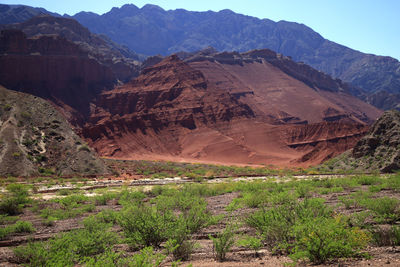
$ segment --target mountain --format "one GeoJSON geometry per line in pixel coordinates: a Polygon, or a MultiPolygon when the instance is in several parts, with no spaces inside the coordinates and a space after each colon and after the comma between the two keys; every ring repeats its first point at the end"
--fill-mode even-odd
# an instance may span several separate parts
{"type": "MultiPolygon", "coordinates": [[[[237,51],[241,52],[257,49],[267,48],[292,58],[296,61],[303,62],[336,78],[349,82],[354,86],[361,88],[364,92],[359,90],[352,92],[358,97],[382,109],[399,108],[400,90],[400,62],[394,58],[365,54],[325,39],[306,25],[284,21],[275,22],[267,19],[260,19],[235,13],[229,10],[223,10],[219,12],[193,12],[180,9],[166,11],[156,5],[146,5],[140,9],[131,3],[118,8],[114,8],[107,13],[100,15],[90,12],[80,12],[72,17],[88,28],[92,32],[109,36],[113,41],[126,46],[135,52],[146,55],[160,54],[165,55],[181,51],[193,52],[211,46],[220,51],[237,51]]],[[[22,22],[30,18],[44,13],[59,16],[42,9],[34,8],[27,6],[14,6],[0,5],[0,24],[22,22]]]]}
{"type": "Polygon", "coordinates": [[[352,150],[347,152],[340,156],[331,160],[320,167],[321,168],[332,170],[346,170],[371,171],[392,172],[400,170],[400,112],[396,110],[389,111],[386,111],[371,127],[367,134],[360,139],[352,150]]]}
{"type": "Polygon", "coordinates": [[[28,37],[32,37],[48,35],[57,35],[77,44],[81,50],[85,52],[91,57],[95,59],[101,64],[110,68],[116,78],[124,82],[125,82],[139,75],[140,65],[138,55],[132,52],[127,48],[119,45],[113,42],[107,37],[93,34],[86,28],[81,25],[75,20],[66,18],[56,17],[48,15],[39,15],[21,23],[9,24],[0,26],[0,29],[15,29],[22,30],[28,37]]]}
{"type": "Polygon", "coordinates": [[[148,55],[162,54],[167,55],[180,51],[198,51],[210,45],[220,51],[237,51],[242,52],[257,49],[267,48],[287,56],[291,56],[294,60],[303,62],[336,78],[341,79],[365,90],[368,97],[361,95],[360,96],[381,108],[387,108],[396,107],[400,102],[388,103],[388,100],[382,107],[380,101],[375,100],[375,93],[382,91],[395,95],[399,99],[400,87],[400,62],[394,58],[365,54],[325,39],[320,35],[305,25],[286,21],[275,22],[267,19],[260,19],[235,13],[229,10],[223,10],[219,12],[193,12],[180,9],[166,11],[155,5],[146,5],[140,9],[134,5],[130,4],[112,10],[102,15],[86,12],[81,12],[73,16],[77,20],[93,32],[106,34],[113,40],[128,47],[134,51],[148,55]]]}
{"type": "Polygon", "coordinates": [[[31,94],[50,100],[57,105],[67,118],[75,125],[82,123],[90,111],[89,103],[103,90],[113,87],[116,82],[116,78],[110,68],[101,64],[96,60],[91,57],[77,45],[57,35],[47,36],[36,36],[28,39],[21,30],[2,30],[0,36],[0,84],[10,89],[31,94]]]}
{"type": "Polygon", "coordinates": [[[102,174],[109,173],[105,165],[89,147],[75,134],[66,120],[51,104],[44,100],[31,95],[5,89],[0,85],[0,175],[27,176],[54,173],[58,175],[89,174],[102,174]]]}
{"type": "Polygon", "coordinates": [[[102,156],[128,159],[153,159],[198,161],[249,164],[274,164],[284,166],[294,165],[307,166],[330,158],[352,147],[368,129],[367,123],[373,121],[382,112],[346,93],[346,85],[303,64],[296,63],[269,50],[258,50],[245,53],[205,53],[186,55],[182,61],[177,55],[169,56],[160,62],[145,69],[139,77],[110,91],[103,91],[93,104],[90,117],[82,130],[82,135],[93,148],[102,156]]]}
{"type": "Polygon", "coordinates": [[[59,16],[61,16],[59,14],[50,12],[46,10],[43,8],[36,8],[28,6],[22,5],[10,5],[0,4],[0,24],[8,24],[22,22],[36,16],[48,14],[46,15],[59,16]]]}

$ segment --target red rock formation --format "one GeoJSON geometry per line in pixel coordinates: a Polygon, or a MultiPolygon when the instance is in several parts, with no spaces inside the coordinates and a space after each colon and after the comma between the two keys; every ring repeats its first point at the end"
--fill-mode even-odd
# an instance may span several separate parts
{"type": "Polygon", "coordinates": [[[339,80],[334,80],[329,76],[301,63],[297,63],[272,51],[266,50],[257,50],[242,54],[236,53],[225,53],[206,55],[197,54],[186,59],[192,67],[202,72],[210,83],[217,87],[227,89],[239,99],[239,101],[250,106],[259,118],[273,118],[284,123],[290,122],[295,123],[314,123],[324,121],[334,121],[345,118],[360,123],[372,123],[382,112],[345,92],[350,88],[339,80]]]}
{"type": "MultiPolygon", "coordinates": [[[[357,112],[347,108],[344,100],[348,95],[333,90],[321,93],[321,89],[311,88],[283,72],[278,68],[266,62],[253,61],[236,64],[238,59],[226,52],[221,58],[227,63],[213,62],[209,60],[193,61],[185,63],[174,56],[165,59],[160,63],[144,70],[141,76],[127,84],[101,94],[92,108],[92,116],[81,132],[91,145],[103,156],[131,159],[164,159],[248,164],[307,165],[318,163],[352,147],[367,128],[360,114],[374,114],[379,112],[367,105],[360,105],[357,112]],[[344,95],[335,98],[329,94],[344,95]],[[315,123],[306,124],[308,120],[315,123]]],[[[374,119],[373,115],[363,115],[369,120],[374,119]]]]}
{"type": "Polygon", "coordinates": [[[339,121],[328,122],[324,122],[306,125],[296,126],[289,126],[283,131],[283,135],[289,147],[305,153],[302,157],[296,160],[297,163],[304,163],[308,164],[312,162],[318,163],[329,159],[353,147],[362,136],[367,132],[369,127],[366,125],[356,123],[343,120],[337,120],[339,121]]]}
{"type": "MultiPolygon", "coordinates": [[[[175,131],[186,131],[232,120],[232,118],[239,118],[252,117],[253,113],[247,106],[240,103],[226,91],[208,86],[201,72],[194,70],[175,56],[171,56],[155,66],[144,70],[142,75],[128,84],[118,87],[114,90],[102,93],[99,97],[91,117],[90,122],[83,130],[83,135],[91,140],[100,153],[112,156],[114,152],[107,149],[101,143],[97,146],[97,141],[125,135],[150,132],[161,133],[159,138],[162,138],[163,133],[169,136],[164,142],[169,142],[168,138],[173,137],[175,131]],[[163,132],[167,129],[168,134],[163,132]]],[[[123,153],[130,153],[130,150],[123,153]]]]}

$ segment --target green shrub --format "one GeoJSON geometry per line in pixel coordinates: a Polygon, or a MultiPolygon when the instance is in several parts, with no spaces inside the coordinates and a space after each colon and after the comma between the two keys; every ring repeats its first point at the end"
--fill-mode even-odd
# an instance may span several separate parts
{"type": "Polygon", "coordinates": [[[127,239],[129,245],[134,248],[152,246],[158,247],[163,242],[167,240],[171,235],[172,226],[175,218],[173,214],[170,210],[159,210],[155,207],[146,205],[139,205],[137,206],[132,206],[122,211],[118,219],[118,223],[122,228],[127,239]]]}
{"type": "Polygon", "coordinates": [[[87,267],[101,267],[105,266],[109,267],[113,266],[122,267],[156,267],[161,265],[166,256],[160,253],[155,253],[152,247],[143,248],[139,253],[134,255],[130,257],[124,257],[122,253],[113,252],[109,250],[102,254],[95,257],[89,257],[85,259],[84,265],[87,267]]]}
{"type": "Polygon", "coordinates": [[[308,184],[306,184],[302,183],[297,186],[295,190],[298,196],[298,197],[303,198],[312,196],[311,195],[311,186],[308,184]]]}
{"type": "Polygon", "coordinates": [[[400,244],[400,226],[397,225],[393,225],[391,228],[391,234],[392,232],[391,236],[393,237],[393,246],[399,246],[400,244]]]}
{"type": "Polygon", "coordinates": [[[1,240],[14,233],[31,233],[35,231],[36,231],[31,222],[23,221],[18,221],[13,225],[9,225],[0,229],[0,240],[1,240]]]}
{"type": "Polygon", "coordinates": [[[346,209],[350,209],[357,206],[359,203],[354,199],[349,196],[339,196],[338,198],[340,202],[344,205],[346,209]]]}
{"type": "Polygon", "coordinates": [[[128,205],[135,204],[139,202],[147,196],[142,192],[138,191],[123,190],[120,194],[119,198],[118,199],[118,204],[123,205],[128,205]]]}
{"type": "Polygon", "coordinates": [[[295,224],[307,219],[317,217],[330,217],[333,211],[325,205],[323,199],[313,198],[315,199],[306,199],[300,202],[292,200],[279,206],[275,206],[271,208],[267,209],[264,208],[250,215],[246,220],[247,224],[252,227],[254,227],[263,238],[265,242],[276,250],[287,250],[287,245],[291,243],[294,237],[293,228],[295,224]]]}
{"type": "Polygon", "coordinates": [[[14,250],[16,257],[20,263],[27,263],[32,266],[73,266],[81,262],[84,262],[88,257],[92,257],[105,252],[110,249],[117,239],[117,237],[115,233],[108,231],[109,225],[101,222],[92,217],[90,217],[84,220],[84,228],[61,234],[45,242],[28,243],[27,245],[18,247],[14,250]]]}
{"type": "Polygon", "coordinates": [[[107,203],[108,201],[116,198],[117,197],[117,193],[113,193],[109,192],[101,195],[95,196],[94,199],[95,205],[107,205],[107,203]]]}
{"type": "Polygon", "coordinates": [[[31,233],[37,230],[33,227],[33,226],[31,222],[25,221],[19,221],[14,225],[13,226],[13,232],[18,233],[31,233]]]}
{"type": "Polygon", "coordinates": [[[241,200],[247,207],[252,208],[261,207],[259,206],[265,205],[268,199],[265,193],[264,194],[260,192],[261,193],[255,192],[257,193],[249,192],[244,192],[241,200]]]}
{"type": "Polygon", "coordinates": [[[6,238],[10,233],[10,228],[8,227],[0,227],[0,240],[2,240],[6,238]]]}
{"type": "Polygon", "coordinates": [[[356,177],[355,180],[356,180],[358,184],[363,185],[373,185],[380,184],[381,182],[381,178],[377,176],[373,176],[361,175],[363,176],[356,177]]]}
{"type": "Polygon", "coordinates": [[[155,253],[152,247],[146,247],[139,252],[141,253],[136,254],[130,258],[126,258],[122,259],[118,262],[117,266],[139,267],[156,267],[160,266],[163,261],[166,257],[165,255],[159,253],[155,253]]]}
{"type": "Polygon", "coordinates": [[[396,174],[388,178],[387,183],[387,188],[397,191],[400,191],[400,173],[396,173],[396,174]]]}
{"type": "Polygon", "coordinates": [[[3,199],[0,203],[0,212],[1,214],[16,215],[22,213],[23,205],[18,203],[14,199],[10,198],[5,198],[7,199],[3,199]]]}
{"type": "Polygon", "coordinates": [[[118,219],[118,214],[116,211],[109,209],[105,209],[95,215],[98,220],[105,223],[109,223],[116,224],[118,219]]]}
{"type": "Polygon", "coordinates": [[[237,245],[243,247],[250,249],[254,251],[255,256],[257,256],[258,251],[260,250],[263,245],[261,239],[255,237],[249,236],[244,236],[244,237],[240,239],[237,241],[237,245]]]}
{"type": "Polygon", "coordinates": [[[153,200],[154,205],[136,203],[128,206],[122,212],[118,219],[118,221],[124,232],[131,247],[142,247],[151,246],[158,247],[161,243],[170,239],[176,241],[180,247],[184,243],[188,246],[189,235],[198,231],[203,227],[207,225],[213,220],[206,208],[208,204],[201,198],[191,195],[184,191],[179,193],[177,190],[175,196],[170,196],[160,195],[153,200]]]}
{"type": "Polygon", "coordinates": [[[372,211],[377,215],[377,219],[385,221],[390,223],[391,222],[396,222],[400,217],[400,213],[399,208],[400,202],[398,199],[386,197],[382,197],[384,198],[371,199],[364,201],[363,206],[364,206],[372,211]]]}
{"type": "Polygon", "coordinates": [[[0,203],[0,214],[16,215],[17,214],[21,213],[24,206],[31,201],[29,198],[29,194],[27,189],[24,185],[18,184],[9,184],[6,189],[8,191],[4,196],[0,203]]]}
{"type": "Polygon", "coordinates": [[[310,218],[300,224],[296,224],[294,228],[295,241],[294,242],[294,247],[292,251],[291,258],[295,260],[306,258],[316,264],[320,264],[332,259],[336,259],[346,257],[351,257],[357,255],[361,249],[365,248],[371,239],[368,233],[357,228],[350,228],[344,221],[339,218],[329,218],[318,217],[314,218],[310,218]]]}
{"type": "Polygon", "coordinates": [[[210,235],[209,236],[213,243],[213,251],[215,259],[219,261],[224,261],[226,258],[226,253],[228,253],[235,242],[235,231],[237,227],[234,223],[229,223],[222,232],[219,233],[214,237],[210,235]]]}
{"type": "Polygon", "coordinates": [[[360,212],[351,214],[348,218],[348,222],[350,226],[354,227],[358,227],[363,229],[368,228],[371,226],[367,224],[367,220],[371,218],[372,218],[372,213],[369,211],[362,211],[360,212]]]}
{"type": "MultiPolygon", "coordinates": [[[[119,253],[109,250],[108,249],[105,253],[98,255],[94,257],[88,257],[84,259],[84,266],[89,267],[101,267],[105,266],[109,267],[114,266],[121,266],[117,264],[119,263],[117,262],[121,261],[121,253],[119,253]]],[[[130,265],[125,265],[128,266],[130,265]]]]}
{"type": "Polygon", "coordinates": [[[400,244],[400,226],[396,225],[392,225],[390,228],[379,226],[377,226],[370,230],[370,232],[372,235],[372,240],[374,245],[379,246],[399,246],[400,244]]]}

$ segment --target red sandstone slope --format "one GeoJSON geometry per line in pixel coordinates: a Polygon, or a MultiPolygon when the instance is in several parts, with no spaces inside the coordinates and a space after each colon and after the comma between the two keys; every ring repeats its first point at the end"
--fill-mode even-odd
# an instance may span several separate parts
{"type": "MultiPolygon", "coordinates": [[[[284,72],[279,68],[263,60],[247,60],[236,65],[232,61],[218,62],[210,60],[191,60],[190,65],[180,60],[175,56],[171,56],[160,63],[143,71],[141,76],[127,84],[108,92],[103,92],[92,107],[90,120],[82,130],[82,134],[101,155],[110,157],[140,159],[196,160],[228,163],[294,165],[306,165],[318,163],[350,148],[367,129],[365,121],[374,120],[379,111],[367,105],[361,104],[352,109],[348,106],[349,96],[331,87],[331,91],[314,88],[284,72]],[[312,124],[302,125],[292,124],[308,122],[312,124]]],[[[335,83],[327,79],[323,84],[335,83]]]]}
{"type": "Polygon", "coordinates": [[[192,67],[201,71],[212,85],[229,90],[233,94],[242,102],[249,105],[255,112],[258,117],[272,117],[284,122],[299,123],[314,123],[324,121],[335,121],[346,118],[347,120],[360,123],[365,122],[369,123],[376,119],[381,113],[379,110],[346,93],[347,85],[333,79],[329,76],[313,69],[305,64],[297,63],[272,51],[266,49],[257,50],[241,54],[237,53],[217,53],[205,55],[195,55],[190,58],[186,59],[192,67]]]}

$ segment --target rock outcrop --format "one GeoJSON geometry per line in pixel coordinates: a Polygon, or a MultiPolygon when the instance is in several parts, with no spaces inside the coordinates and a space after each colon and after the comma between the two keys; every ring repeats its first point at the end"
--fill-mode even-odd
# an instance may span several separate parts
{"type": "Polygon", "coordinates": [[[389,172],[400,169],[400,111],[391,110],[384,113],[376,123],[372,126],[370,130],[356,145],[353,150],[352,155],[355,159],[360,159],[364,157],[368,158],[369,161],[373,161],[372,165],[378,165],[381,171],[385,172],[389,172]]]}
{"type": "Polygon", "coordinates": [[[358,141],[353,149],[342,155],[324,164],[321,168],[327,168],[331,170],[342,170],[371,171],[392,172],[400,170],[400,112],[396,110],[391,110],[384,113],[371,127],[367,134],[358,141]]]}
{"type": "Polygon", "coordinates": [[[84,175],[109,173],[104,164],[84,141],[75,134],[66,120],[51,104],[44,100],[34,96],[23,93],[8,90],[0,86],[0,176],[5,176],[9,175],[18,176],[27,176],[48,174],[65,175],[81,174],[84,175]]]}

